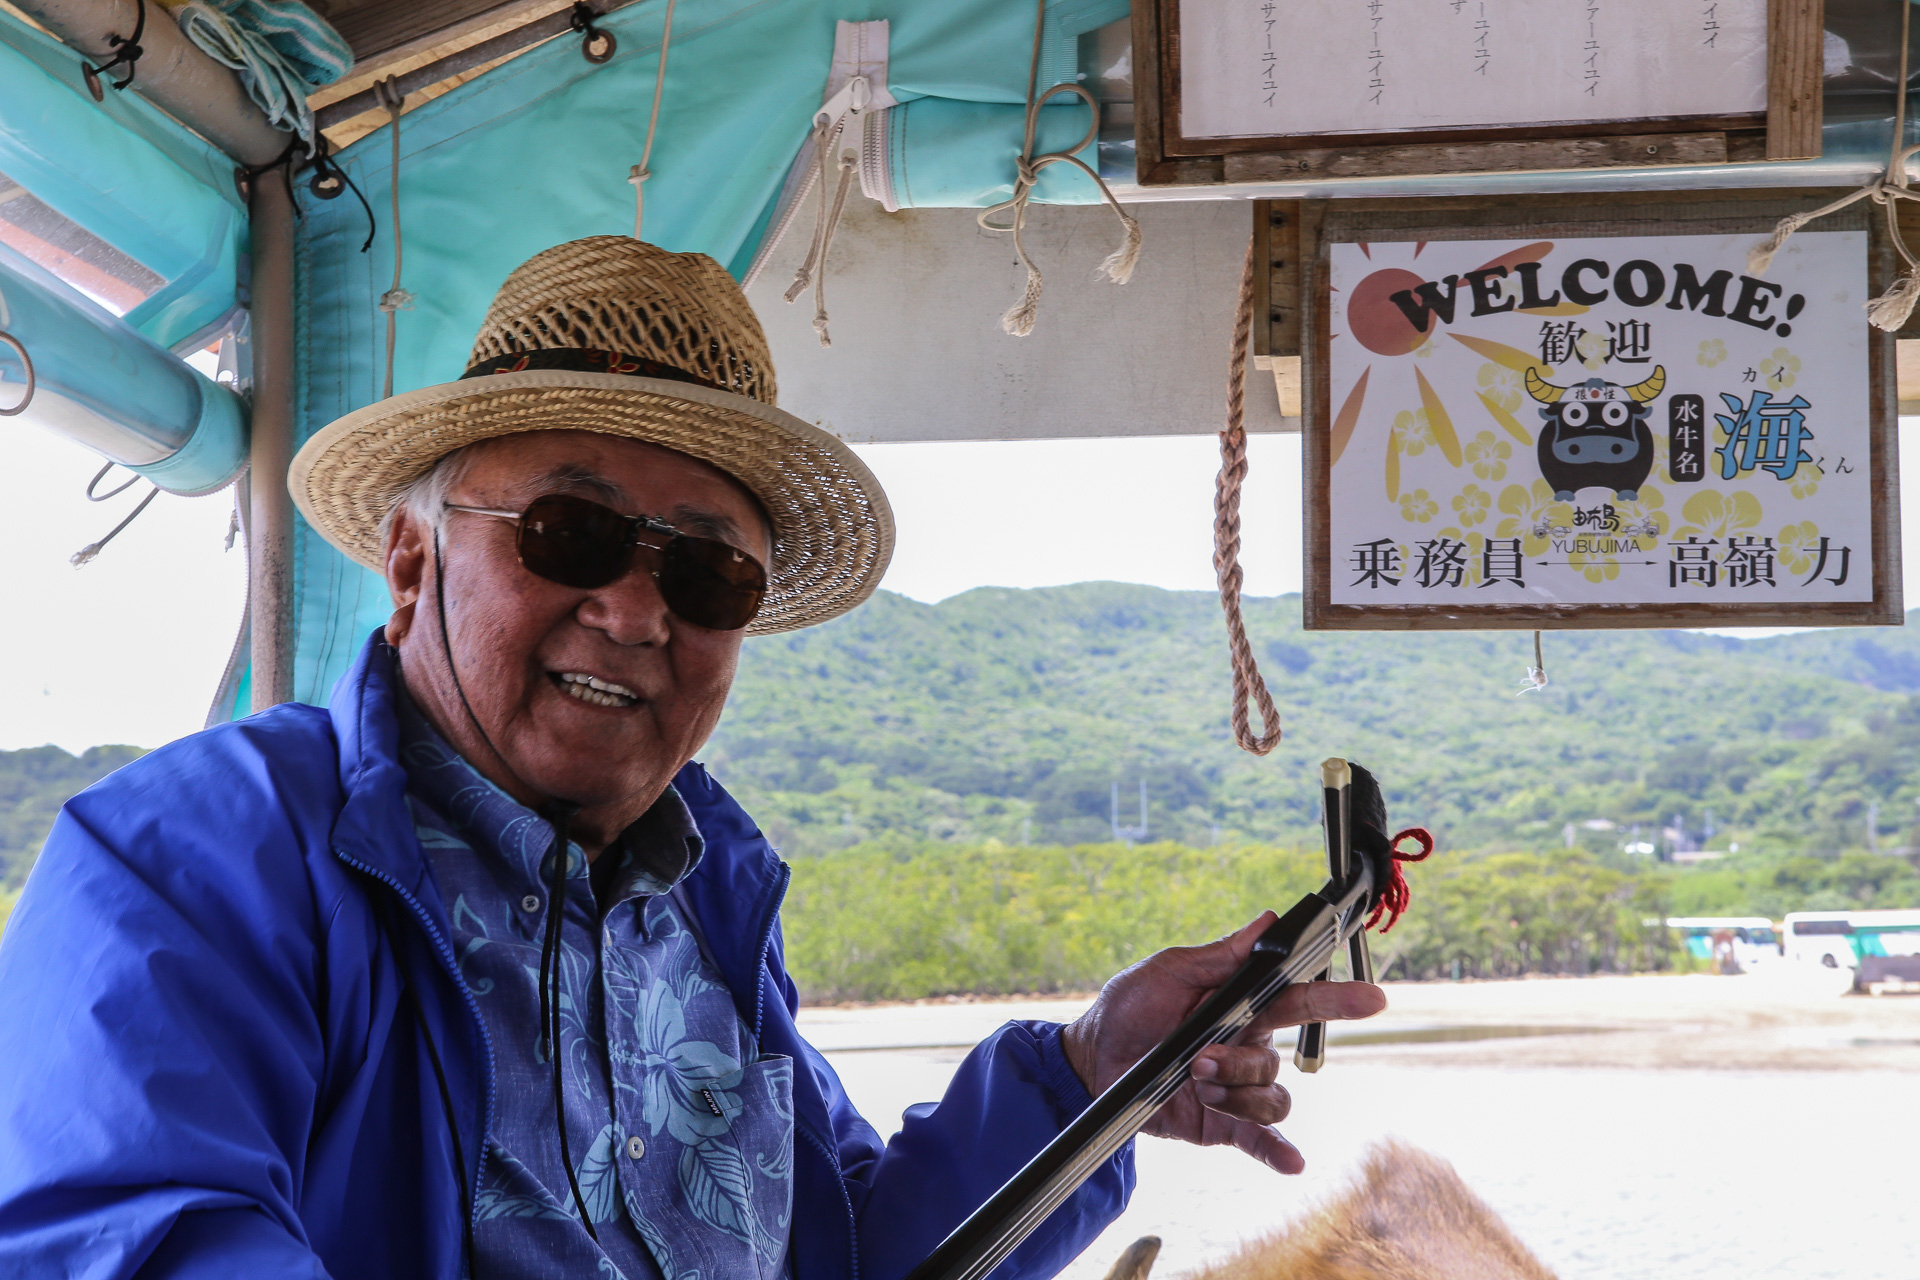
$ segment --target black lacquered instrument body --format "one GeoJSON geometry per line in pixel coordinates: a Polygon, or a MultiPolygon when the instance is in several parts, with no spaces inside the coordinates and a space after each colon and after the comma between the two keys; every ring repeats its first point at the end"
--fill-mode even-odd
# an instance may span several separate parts
{"type": "Polygon", "coordinates": [[[1261,935],[1247,961],[1178,1027],[1111,1086],[909,1274],[908,1280],[980,1280],[1009,1255],[1044,1219],[1137,1132],[1188,1079],[1193,1061],[1204,1048],[1233,1040],[1289,986],[1316,976],[1363,918],[1372,894],[1372,869],[1367,865],[1345,886],[1330,885],[1303,898],[1261,935]]]}
{"type": "MultiPolygon", "coordinates": [[[[1303,897],[1260,936],[1245,963],[1162,1041],[1095,1099],[1090,1106],[955,1230],[908,1276],[907,1280],[981,1280],[1012,1253],[1042,1222],[1132,1137],[1189,1078],[1194,1059],[1209,1046],[1233,1041],[1290,986],[1324,975],[1337,951],[1349,947],[1356,973],[1372,974],[1365,960],[1364,923],[1386,882],[1391,858],[1383,800],[1374,777],[1361,767],[1335,758],[1322,765],[1330,880],[1320,891],[1303,897]]],[[[1304,1033],[1313,1040],[1308,1070],[1316,1069],[1324,1049],[1324,1024],[1310,1024],[1304,1033]]]]}

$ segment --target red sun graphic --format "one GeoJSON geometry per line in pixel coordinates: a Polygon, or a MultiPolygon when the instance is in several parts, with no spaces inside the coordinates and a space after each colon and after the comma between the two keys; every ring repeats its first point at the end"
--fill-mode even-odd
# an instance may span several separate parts
{"type": "Polygon", "coordinates": [[[1350,293],[1347,317],[1349,330],[1352,336],[1370,351],[1383,356],[1401,356],[1418,348],[1428,335],[1416,329],[1399,307],[1390,300],[1393,294],[1417,289],[1424,282],[1422,277],[1410,271],[1397,268],[1385,268],[1365,276],[1350,293]]]}

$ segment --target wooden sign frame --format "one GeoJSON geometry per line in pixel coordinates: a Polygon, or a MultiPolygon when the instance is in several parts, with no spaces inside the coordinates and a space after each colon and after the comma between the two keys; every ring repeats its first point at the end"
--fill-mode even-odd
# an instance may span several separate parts
{"type": "Polygon", "coordinates": [[[1629,168],[1817,158],[1821,153],[1824,0],[1768,0],[1768,106],[1764,115],[1598,121],[1565,125],[1409,132],[1390,135],[1188,139],[1181,134],[1179,0],[1131,0],[1137,179],[1141,186],[1204,185],[1493,172],[1629,168]]]}
{"type": "MultiPolygon", "coordinates": [[[[1682,626],[1786,626],[1903,625],[1894,335],[1868,326],[1868,396],[1871,492],[1872,600],[1854,602],[1800,602],[1769,608],[1707,600],[1683,603],[1503,603],[1476,607],[1424,604],[1358,606],[1332,603],[1331,472],[1330,258],[1335,241],[1496,241],[1697,234],[1753,235],[1758,242],[1787,214],[1817,208],[1841,193],[1831,189],[1539,195],[1421,200],[1257,202],[1256,225],[1282,217],[1297,228],[1298,329],[1302,339],[1304,626],[1310,630],[1388,630],[1601,629],[1682,626]]],[[[1807,230],[1865,230],[1868,235],[1867,288],[1877,293],[1895,278],[1896,262],[1883,213],[1862,202],[1859,216],[1832,215],[1807,230]]],[[[1271,288],[1286,285],[1292,271],[1255,272],[1271,288]]]]}

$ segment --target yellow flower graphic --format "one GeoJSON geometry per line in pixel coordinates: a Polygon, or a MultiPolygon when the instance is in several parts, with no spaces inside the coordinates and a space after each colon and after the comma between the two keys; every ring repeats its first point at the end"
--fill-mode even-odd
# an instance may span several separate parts
{"type": "Polygon", "coordinates": [[[1402,410],[1396,414],[1391,429],[1393,438],[1402,452],[1408,456],[1416,456],[1423,452],[1427,445],[1434,443],[1434,437],[1424,409],[1414,410],[1402,410]]]}
{"type": "Polygon", "coordinates": [[[1490,362],[1483,364],[1478,374],[1480,393],[1483,398],[1510,414],[1515,412],[1522,403],[1523,391],[1519,373],[1505,366],[1490,362]]]}
{"type": "Polygon", "coordinates": [[[1617,536],[1624,540],[1634,540],[1650,551],[1665,536],[1670,524],[1669,514],[1664,511],[1664,497],[1657,487],[1643,484],[1634,502],[1616,502],[1616,511],[1621,524],[1617,536]]]}
{"type": "Polygon", "coordinates": [[[1427,489],[1421,488],[1402,496],[1399,500],[1404,520],[1425,523],[1430,521],[1439,511],[1438,503],[1430,495],[1427,489]]]}
{"type": "Polygon", "coordinates": [[[1568,556],[1568,564],[1582,573],[1590,582],[1597,583],[1617,578],[1620,566],[1612,553],[1573,551],[1568,556]]]}
{"type": "Polygon", "coordinates": [[[1604,335],[1587,330],[1575,343],[1576,352],[1581,363],[1589,370],[1598,370],[1604,361],[1607,349],[1607,341],[1604,335]]]}
{"type": "Polygon", "coordinates": [[[1795,574],[1809,573],[1814,566],[1819,537],[1817,524],[1811,520],[1783,525],[1775,541],[1779,563],[1795,574]]]}
{"type": "Polygon", "coordinates": [[[1465,457],[1472,464],[1475,475],[1480,478],[1497,481],[1505,478],[1507,468],[1506,461],[1512,457],[1512,446],[1489,431],[1482,431],[1466,446],[1465,457]]]}
{"type": "Polygon", "coordinates": [[[1761,364],[1761,384],[1768,389],[1782,389],[1793,386],[1802,367],[1801,359],[1790,352],[1789,348],[1776,348],[1761,364]]]}
{"type": "Polygon", "coordinates": [[[1572,518],[1572,504],[1555,501],[1553,488],[1543,479],[1535,479],[1530,487],[1515,484],[1506,486],[1500,493],[1497,505],[1504,515],[1497,525],[1496,536],[1502,538],[1521,537],[1523,553],[1528,556],[1542,555],[1550,548],[1554,530],[1569,530],[1572,518]]]}
{"type": "Polygon", "coordinates": [[[1417,358],[1428,358],[1433,354],[1436,348],[1435,339],[1438,333],[1429,335],[1413,353],[1417,358]]]}
{"type": "Polygon", "coordinates": [[[1492,504],[1492,494],[1470,482],[1462,492],[1451,500],[1451,505],[1463,526],[1470,527],[1480,523],[1486,519],[1492,504]]]}
{"type": "Polygon", "coordinates": [[[1674,536],[1681,540],[1693,535],[1705,538],[1725,538],[1741,531],[1756,528],[1762,518],[1762,504],[1752,493],[1743,490],[1725,494],[1710,490],[1695,494],[1683,504],[1681,515],[1688,523],[1676,531],[1674,536]]]}
{"type": "Polygon", "coordinates": [[[1700,342],[1696,359],[1699,365],[1711,368],[1723,362],[1729,355],[1724,341],[1720,339],[1707,339],[1700,342]]]}
{"type": "Polygon", "coordinates": [[[1797,469],[1793,479],[1790,483],[1790,491],[1796,499],[1811,497],[1817,492],[1823,473],[1817,466],[1811,467],[1803,466],[1797,469]]]}

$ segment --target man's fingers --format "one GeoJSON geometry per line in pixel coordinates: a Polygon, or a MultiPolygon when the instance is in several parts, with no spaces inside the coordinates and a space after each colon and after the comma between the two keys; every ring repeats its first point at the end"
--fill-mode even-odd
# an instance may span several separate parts
{"type": "Polygon", "coordinates": [[[1278,1124],[1290,1113],[1291,1099],[1287,1089],[1273,1084],[1230,1087],[1200,1081],[1195,1087],[1198,1100],[1209,1109],[1238,1120],[1260,1125],[1278,1124]]]}
{"type": "Polygon", "coordinates": [[[1240,1124],[1235,1126],[1232,1142],[1238,1148],[1280,1173],[1290,1175],[1300,1174],[1305,1168],[1304,1158],[1296,1148],[1273,1129],[1258,1124],[1240,1124]]]}
{"type": "Polygon", "coordinates": [[[1281,1056],[1268,1041],[1257,1045],[1241,1046],[1213,1046],[1203,1051],[1194,1061],[1191,1072],[1194,1079],[1225,1086],[1270,1085],[1277,1079],[1281,1064],[1281,1056]]]}
{"type": "Polygon", "coordinates": [[[1251,1034],[1263,1034],[1279,1028],[1310,1022],[1323,1022],[1365,1018],[1378,1013],[1386,1007],[1386,995],[1379,987],[1369,983],[1318,981],[1291,986],[1258,1017],[1249,1029],[1251,1034]]]}
{"type": "Polygon", "coordinates": [[[1256,940],[1278,917],[1269,909],[1235,932],[1214,942],[1198,946],[1166,948],[1154,958],[1186,984],[1201,987],[1217,986],[1231,976],[1248,957],[1256,940]]]}

